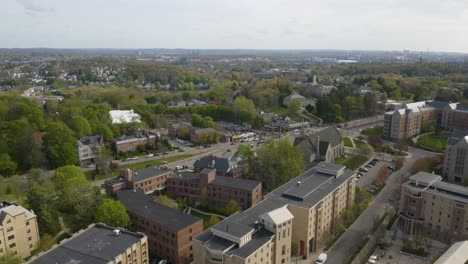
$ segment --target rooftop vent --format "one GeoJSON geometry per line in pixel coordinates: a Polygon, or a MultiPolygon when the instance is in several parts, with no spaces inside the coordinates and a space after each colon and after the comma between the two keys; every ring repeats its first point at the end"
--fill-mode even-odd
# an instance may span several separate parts
{"type": "Polygon", "coordinates": [[[301,181],[297,181],[297,185],[298,187],[301,183],[301,181]]]}
{"type": "Polygon", "coordinates": [[[113,232],[114,236],[119,236],[120,234],[120,230],[118,229],[114,229],[113,232]]]}

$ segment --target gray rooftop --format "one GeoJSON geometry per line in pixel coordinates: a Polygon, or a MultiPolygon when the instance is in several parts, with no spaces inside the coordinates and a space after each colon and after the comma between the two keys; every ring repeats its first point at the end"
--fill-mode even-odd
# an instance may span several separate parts
{"type": "Polygon", "coordinates": [[[119,236],[115,236],[113,233],[114,228],[101,224],[97,224],[61,243],[58,247],[54,248],[40,256],[31,260],[29,263],[34,264],[57,264],[80,263],[93,264],[108,263],[121,254],[128,248],[139,241],[144,237],[144,234],[136,233],[125,231],[121,231],[119,236]]]}
{"type": "Polygon", "coordinates": [[[466,130],[454,129],[452,132],[452,133],[447,142],[448,143],[446,144],[451,146],[456,144],[466,137],[467,135],[468,137],[468,131],[466,130]]]}
{"type": "Polygon", "coordinates": [[[176,231],[184,229],[201,220],[200,218],[182,212],[177,210],[152,201],[151,197],[139,191],[127,190],[121,190],[117,192],[117,196],[121,203],[125,206],[128,211],[140,216],[144,217],[169,228],[170,229],[176,231]]]}
{"type": "Polygon", "coordinates": [[[252,191],[261,184],[259,181],[245,179],[241,179],[229,177],[220,176],[216,176],[215,179],[209,184],[212,185],[221,186],[250,191],[252,191]]]}
{"type": "Polygon", "coordinates": [[[238,238],[242,237],[246,235],[254,230],[253,228],[246,225],[241,224],[234,221],[229,220],[231,219],[227,219],[225,220],[220,222],[211,228],[220,232],[226,233],[238,238]]]}
{"type": "Polygon", "coordinates": [[[133,182],[137,182],[151,178],[161,175],[166,174],[172,172],[169,170],[165,169],[161,169],[158,167],[149,167],[135,172],[131,180],[133,182]]]}

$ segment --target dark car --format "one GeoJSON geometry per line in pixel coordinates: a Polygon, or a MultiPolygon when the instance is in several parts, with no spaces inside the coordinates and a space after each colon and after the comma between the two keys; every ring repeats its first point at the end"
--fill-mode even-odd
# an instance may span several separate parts
{"type": "Polygon", "coordinates": [[[368,172],[368,169],[364,168],[360,168],[359,171],[361,172],[365,172],[363,173],[368,172]]]}
{"type": "Polygon", "coordinates": [[[164,152],[163,155],[168,155],[170,153],[168,152],[164,152]]]}
{"type": "Polygon", "coordinates": [[[372,162],[376,162],[376,163],[380,161],[376,158],[375,157],[372,161],[372,162]]]}
{"type": "Polygon", "coordinates": [[[210,148],[210,145],[204,145],[203,148],[210,148]]]}

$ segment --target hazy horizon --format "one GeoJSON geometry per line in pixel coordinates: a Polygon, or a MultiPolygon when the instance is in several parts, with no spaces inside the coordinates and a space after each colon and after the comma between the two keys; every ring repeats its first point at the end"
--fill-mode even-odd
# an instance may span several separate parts
{"type": "Polygon", "coordinates": [[[0,4],[0,48],[109,49],[170,49],[207,50],[240,50],[367,51],[399,51],[404,50],[419,51],[468,53],[468,1],[458,0],[413,0],[409,2],[401,0],[363,1],[330,0],[326,2],[313,0],[261,0],[257,1],[243,0],[180,0],[176,1],[164,0],[84,0],[78,1],[56,0],[3,0],[0,4]]]}

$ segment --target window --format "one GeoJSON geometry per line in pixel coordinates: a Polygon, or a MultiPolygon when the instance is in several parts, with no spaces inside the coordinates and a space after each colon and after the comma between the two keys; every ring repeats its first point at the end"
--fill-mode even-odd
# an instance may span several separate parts
{"type": "Polygon", "coordinates": [[[28,221],[26,221],[26,226],[29,226],[30,222],[28,221]]]}
{"type": "MultiPolygon", "coordinates": [[[[282,255],[285,255],[286,253],[286,247],[284,244],[282,247],[282,255]]],[[[284,260],[283,261],[284,263],[284,260]]]]}
{"type": "Polygon", "coordinates": [[[8,240],[10,240],[14,239],[14,235],[10,235],[9,237],[8,235],[8,240]]]}
{"type": "Polygon", "coordinates": [[[16,247],[16,243],[13,243],[9,245],[9,248],[13,248],[16,247]]]}
{"type": "Polygon", "coordinates": [[[6,231],[9,232],[13,231],[13,227],[8,227],[6,231]]]}

